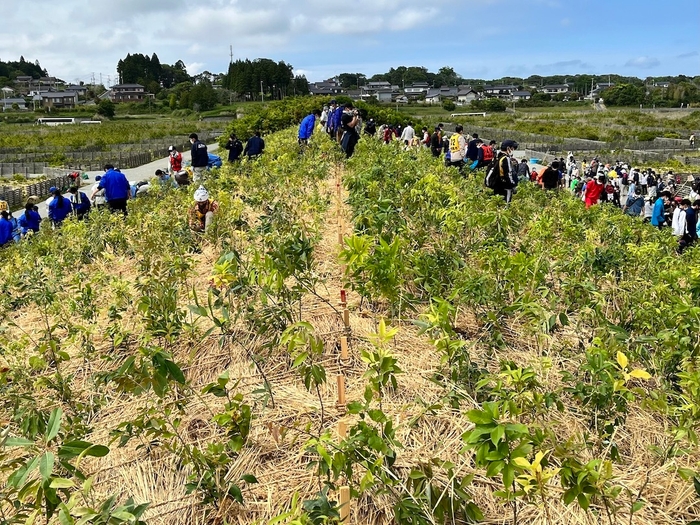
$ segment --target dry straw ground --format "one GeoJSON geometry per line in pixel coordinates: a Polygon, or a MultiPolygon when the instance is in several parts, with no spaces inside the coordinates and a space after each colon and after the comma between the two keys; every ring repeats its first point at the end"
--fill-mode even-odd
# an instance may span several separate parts
{"type": "MultiPolygon", "coordinates": [[[[95,487],[106,495],[114,492],[151,504],[144,518],[152,525],[240,524],[263,523],[285,510],[296,491],[303,498],[315,497],[322,484],[309,465],[311,459],[304,451],[304,428],[308,422],[315,431],[320,425],[320,406],[316,396],[309,394],[281,351],[276,359],[263,364],[275,397],[275,406],[256,404],[250,440],[228,474],[234,480],[245,474],[254,474],[260,482],[244,489],[245,505],[231,504],[220,509],[217,515],[197,504],[196,497],[185,492],[188,469],[181,466],[179,458],[163,451],[157,442],[131,441],[124,449],[113,445],[109,456],[83,465],[97,472],[95,487]]],[[[475,503],[483,510],[487,523],[510,523],[512,510],[493,495],[499,484],[475,467],[469,453],[462,453],[462,433],[472,427],[465,414],[478,403],[455,410],[446,406],[429,414],[424,407],[440,401],[444,390],[429,378],[440,366],[433,345],[407,320],[391,320],[399,329],[392,348],[404,373],[398,376],[399,388],[384,399],[383,411],[394,421],[401,445],[396,464],[406,476],[411,468],[437,457],[454,462],[457,475],[476,474],[471,489],[475,503]]],[[[316,253],[318,271],[326,280],[319,292],[329,303],[310,296],[303,301],[303,317],[322,335],[327,345],[323,361],[329,380],[321,391],[326,411],[325,427],[334,430],[341,419],[352,425],[353,417],[337,406],[336,374],[345,375],[348,400],[361,399],[366,382],[359,349],[368,345],[367,336],[375,331],[382,312],[360,311],[359,297],[349,294],[351,336],[349,362],[340,362],[337,342],[345,330],[337,309],[343,281],[338,258],[338,207],[331,206],[324,221],[323,238],[316,253]]],[[[692,485],[682,482],[673,471],[677,466],[694,467],[700,459],[698,453],[661,466],[651,447],[668,447],[669,436],[662,422],[633,407],[626,424],[615,436],[623,458],[614,468],[617,481],[648,503],[631,518],[624,509],[619,512],[616,522],[634,524],[684,524],[700,513],[692,485]]],[[[253,391],[260,388],[262,379],[245,352],[257,344],[255,338],[242,336],[222,346],[217,338],[184,339],[176,350],[176,361],[185,364],[186,376],[196,390],[226,371],[240,382],[237,388],[249,401],[255,398],[253,391]]],[[[534,366],[548,390],[560,386],[559,370],[575,367],[578,361],[566,357],[581,334],[561,333],[546,342],[555,358],[550,369],[542,366],[541,344],[522,335],[517,326],[512,326],[508,352],[495,354],[478,342],[482,328],[467,311],[460,316],[461,329],[474,343],[468,347],[474,361],[495,372],[500,359],[510,359],[524,366],[534,366]]],[[[96,430],[90,437],[93,443],[108,443],[110,431],[136,413],[146,399],[113,393],[91,422],[96,430]]],[[[181,426],[185,439],[203,446],[218,431],[210,417],[222,404],[220,399],[207,396],[190,401],[181,426]]],[[[352,501],[351,523],[373,525],[392,524],[392,493],[352,501]]],[[[557,483],[550,486],[550,509],[555,524],[597,524],[606,521],[600,507],[585,512],[575,505],[564,506],[557,483]]],[[[552,411],[541,424],[554,429],[562,441],[586,433],[586,422],[571,408],[565,412],[552,411]]],[[[195,259],[195,285],[204,296],[212,266],[219,254],[217,246],[209,245],[195,259]]],[[[90,271],[130,278],[134,272],[128,259],[111,259],[108,264],[96,261],[90,271]]],[[[82,382],[81,396],[91,396],[91,378],[100,364],[71,360],[73,371],[82,382]]],[[[544,510],[536,505],[520,506],[519,524],[545,523],[544,510]]],[[[30,333],[40,320],[34,311],[18,311],[14,319],[30,333]]],[[[335,199],[335,179],[329,176],[325,192],[335,199]]],[[[350,225],[350,210],[341,206],[341,224],[350,225]]],[[[139,331],[138,315],[131,310],[132,330],[139,331]]]]}

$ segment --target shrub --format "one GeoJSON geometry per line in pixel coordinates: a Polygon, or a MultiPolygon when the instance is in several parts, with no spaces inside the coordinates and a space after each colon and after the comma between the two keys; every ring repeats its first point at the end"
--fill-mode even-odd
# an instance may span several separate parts
{"type": "Polygon", "coordinates": [[[447,111],[454,111],[456,107],[455,103],[453,101],[449,100],[444,100],[442,103],[442,107],[447,111]]]}
{"type": "Polygon", "coordinates": [[[657,136],[656,132],[650,131],[641,131],[636,137],[638,141],[653,141],[656,137],[657,136]]]}

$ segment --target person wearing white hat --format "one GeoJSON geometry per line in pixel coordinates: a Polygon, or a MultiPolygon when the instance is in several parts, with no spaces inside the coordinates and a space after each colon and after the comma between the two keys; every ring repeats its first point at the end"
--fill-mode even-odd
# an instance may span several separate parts
{"type": "Polygon", "coordinates": [[[170,170],[173,175],[181,171],[182,169],[182,153],[178,152],[176,146],[173,145],[168,148],[169,156],[169,164],[170,170]]]}
{"type": "Polygon", "coordinates": [[[189,217],[189,224],[191,229],[197,232],[207,231],[212,223],[215,214],[218,210],[219,204],[215,201],[211,200],[208,191],[201,185],[194,193],[195,205],[190,208],[189,217]]]}

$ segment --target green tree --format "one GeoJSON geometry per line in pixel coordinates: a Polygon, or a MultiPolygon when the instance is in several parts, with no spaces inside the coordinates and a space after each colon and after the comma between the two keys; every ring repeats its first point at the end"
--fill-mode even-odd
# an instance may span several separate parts
{"type": "Polygon", "coordinates": [[[484,108],[488,111],[493,112],[504,112],[507,106],[503,100],[496,98],[491,98],[486,100],[484,104],[484,108]]]}
{"type": "Polygon", "coordinates": [[[602,95],[606,105],[613,106],[636,106],[643,103],[645,99],[645,93],[644,88],[629,84],[620,84],[607,89],[602,95]]]}
{"type": "Polygon", "coordinates": [[[115,105],[111,100],[107,99],[103,99],[98,103],[97,113],[110,119],[114,117],[115,113],[115,105]]]}
{"type": "Polygon", "coordinates": [[[454,111],[456,107],[455,103],[451,100],[447,99],[442,102],[442,107],[447,111],[454,111]]]}

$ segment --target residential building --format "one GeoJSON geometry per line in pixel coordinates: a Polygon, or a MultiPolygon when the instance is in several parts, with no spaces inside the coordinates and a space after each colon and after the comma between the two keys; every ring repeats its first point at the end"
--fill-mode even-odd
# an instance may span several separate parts
{"type": "Polygon", "coordinates": [[[471,102],[479,99],[479,93],[474,89],[470,86],[466,85],[461,85],[458,87],[457,98],[457,102],[463,105],[471,103],[471,102]]]}
{"type": "Polygon", "coordinates": [[[518,86],[510,85],[485,85],[484,88],[484,92],[487,97],[494,97],[508,100],[512,98],[512,92],[518,90],[518,86]]]}
{"type": "Polygon", "coordinates": [[[327,81],[313,83],[309,84],[309,93],[312,95],[332,95],[341,94],[343,91],[341,85],[334,80],[325,80],[327,81]]]}
{"type": "Polygon", "coordinates": [[[118,84],[111,87],[109,91],[109,97],[111,101],[115,103],[128,102],[140,102],[145,100],[146,94],[144,86],[137,84],[118,84]]]}
{"type": "Polygon", "coordinates": [[[87,93],[87,87],[83,85],[68,85],[66,86],[65,87],[65,91],[68,92],[74,92],[78,94],[80,96],[85,96],[87,93]]]}
{"type": "Polygon", "coordinates": [[[404,93],[408,98],[412,98],[414,99],[419,98],[427,93],[431,86],[426,82],[417,82],[409,86],[404,89],[404,93]]]}
{"type": "Polygon", "coordinates": [[[456,87],[443,86],[439,88],[431,88],[426,95],[425,103],[430,104],[439,104],[444,100],[448,100],[457,101],[458,97],[459,89],[456,87]]]}
{"type": "Polygon", "coordinates": [[[77,94],[73,92],[44,92],[32,98],[35,100],[40,97],[42,106],[50,108],[74,108],[77,102],[77,94]]]}
{"type": "Polygon", "coordinates": [[[588,94],[586,98],[590,100],[598,100],[602,94],[605,90],[615,86],[615,83],[598,83],[594,89],[588,94]]]}
{"type": "Polygon", "coordinates": [[[546,85],[540,88],[540,91],[543,93],[552,95],[553,94],[567,93],[570,88],[569,84],[557,84],[553,85],[546,85]]]}
{"type": "Polygon", "coordinates": [[[3,111],[12,110],[14,105],[16,104],[20,110],[27,110],[25,98],[16,97],[11,98],[4,98],[0,99],[0,103],[2,104],[3,111]]]}
{"type": "Polygon", "coordinates": [[[391,88],[393,86],[389,82],[385,81],[377,81],[375,82],[368,82],[365,87],[369,91],[386,90],[391,88]]]}
{"type": "Polygon", "coordinates": [[[531,98],[531,92],[526,90],[522,90],[524,91],[513,91],[511,94],[514,101],[526,100],[530,100],[531,98]]]}

